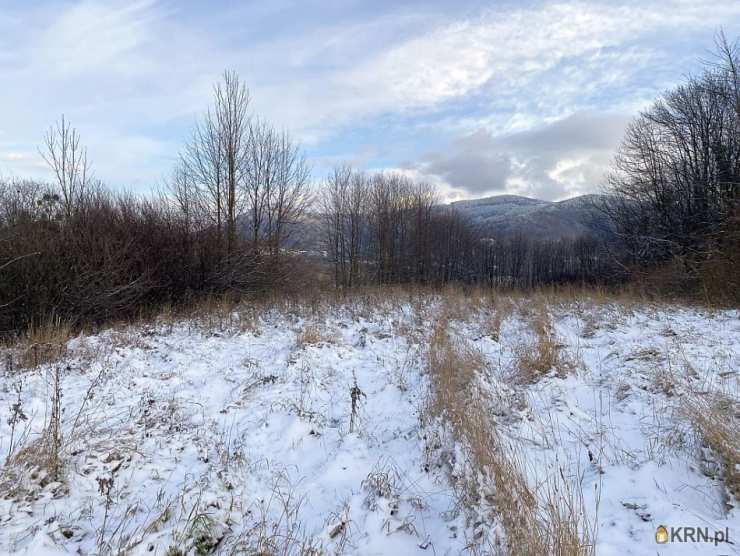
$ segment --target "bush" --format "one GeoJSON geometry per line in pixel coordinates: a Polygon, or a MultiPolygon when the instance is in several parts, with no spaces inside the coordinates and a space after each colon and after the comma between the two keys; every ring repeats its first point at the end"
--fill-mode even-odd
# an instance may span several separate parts
{"type": "Polygon", "coordinates": [[[261,271],[257,259],[245,242],[236,252],[240,255],[224,256],[219,236],[209,227],[194,228],[164,199],[139,199],[126,195],[117,196],[99,187],[76,206],[71,215],[62,210],[59,197],[46,185],[30,181],[0,182],[0,330],[6,334],[12,334],[55,318],[77,325],[133,316],[145,306],[185,302],[197,295],[217,293],[230,289],[246,291],[265,286],[267,275],[261,271]]]}

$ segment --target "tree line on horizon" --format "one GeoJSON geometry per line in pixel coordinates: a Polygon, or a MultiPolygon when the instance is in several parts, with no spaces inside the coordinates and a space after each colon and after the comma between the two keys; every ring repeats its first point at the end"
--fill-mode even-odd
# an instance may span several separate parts
{"type": "Polygon", "coordinates": [[[333,279],[335,287],[346,288],[361,285],[406,283],[439,285],[454,282],[483,285],[490,287],[529,288],[546,285],[570,283],[592,284],[614,280],[613,266],[601,240],[594,237],[553,240],[534,240],[520,234],[509,238],[493,238],[484,230],[477,229],[466,217],[452,206],[441,204],[434,188],[397,173],[368,173],[355,170],[348,166],[340,166],[332,172],[321,191],[319,209],[324,245],[333,269],[333,279]]]}
{"type": "Polygon", "coordinates": [[[51,183],[22,179],[0,180],[0,333],[10,334],[54,317],[80,324],[132,316],[145,307],[185,302],[198,296],[231,292],[242,294],[308,287],[320,280],[321,270],[287,246],[299,223],[310,212],[319,217],[325,256],[322,262],[328,280],[335,288],[405,283],[437,285],[456,282],[494,287],[528,288],[554,284],[607,284],[649,276],[672,293],[701,293],[737,301],[740,242],[740,84],[738,47],[719,35],[716,58],[706,63],[702,73],[663,95],[629,125],[601,201],[596,208],[608,216],[614,227],[610,241],[590,237],[556,241],[489,237],[453,208],[441,204],[433,188],[397,173],[366,173],[341,164],[318,189],[311,184],[309,163],[290,135],[251,113],[248,89],[235,72],[226,72],[214,88],[213,102],[183,147],[166,188],[147,198],[112,191],[96,180],[78,132],[64,117],[47,131],[40,151],[54,175],[51,183]]]}

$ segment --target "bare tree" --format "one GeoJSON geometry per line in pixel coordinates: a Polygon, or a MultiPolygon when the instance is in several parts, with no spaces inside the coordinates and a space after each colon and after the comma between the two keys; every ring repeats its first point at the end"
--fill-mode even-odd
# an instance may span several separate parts
{"type": "Polygon", "coordinates": [[[721,34],[718,38],[718,61],[706,65],[702,74],[666,93],[631,123],[619,149],[607,191],[609,195],[604,208],[614,220],[628,250],[636,263],[655,263],[677,256],[688,265],[699,256],[708,238],[717,232],[737,204],[740,183],[740,94],[737,67],[740,56],[736,44],[730,44],[721,34]]]}
{"type": "Polygon", "coordinates": [[[269,180],[270,186],[266,194],[268,219],[267,226],[268,245],[272,256],[278,258],[285,242],[291,234],[295,225],[301,219],[312,199],[312,193],[310,189],[310,170],[305,158],[297,145],[290,138],[286,131],[274,135],[275,139],[273,147],[275,151],[274,178],[269,180]]]}
{"type": "Polygon", "coordinates": [[[346,288],[369,282],[379,284],[398,283],[442,284],[451,282],[482,283],[492,286],[530,287],[563,282],[603,282],[615,275],[599,241],[594,238],[554,241],[535,241],[519,236],[506,239],[485,237],[454,207],[440,205],[434,189],[425,183],[417,183],[398,173],[365,174],[346,166],[339,166],[328,176],[321,193],[322,232],[329,260],[333,265],[335,287],[346,288]]]}
{"type": "Polygon", "coordinates": [[[247,155],[247,175],[244,185],[244,190],[247,206],[246,211],[249,219],[250,235],[253,251],[259,255],[264,237],[265,225],[267,218],[268,197],[271,190],[276,166],[275,131],[268,123],[262,120],[255,120],[249,128],[249,145],[247,155]]]}
{"type": "Polygon", "coordinates": [[[234,71],[226,71],[223,76],[223,82],[216,85],[215,90],[215,106],[214,113],[218,128],[219,143],[221,148],[225,168],[226,188],[225,193],[227,237],[227,254],[232,255],[236,239],[236,219],[240,205],[241,185],[245,175],[244,161],[249,143],[249,136],[250,116],[248,110],[250,102],[250,97],[245,85],[234,71]]]}
{"type": "Polygon", "coordinates": [[[43,148],[39,152],[53,172],[61,193],[65,215],[70,218],[76,207],[80,205],[91,179],[90,167],[87,157],[87,149],[80,144],[80,136],[77,130],[62,116],[60,121],[50,128],[45,135],[43,148]]]}
{"type": "Polygon", "coordinates": [[[181,206],[192,214],[196,209],[205,216],[210,225],[214,225],[220,242],[223,237],[224,203],[224,167],[220,133],[209,110],[202,123],[196,125],[191,139],[180,156],[180,163],[174,177],[175,194],[181,206]]]}
{"type": "Polygon", "coordinates": [[[346,207],[344,225],[347,231],[347,250],[349,271],[347,286],[357,285],[360,281],[361,260],[366,247],[367,239],[367,218],[365,213],[370,193],[370,181],[365,174],[356,172],[352,174],[345,202],[346,207]]]}
{"type": "Polygon", "coordinates": [[[192,137],[183,151],[170,185],[170,191],[186,221],[205,229],[213,226],[218,240],[218,252],[224,263],[225,277],[237,281],[246,274],[261,275],[260,281],[278,280],[280,255],[289,236],[311,200],[310,172],[303,154],[286,132],[278,132],[272,125],[249,114],[250,97],[247,89],[236,73],[227,71],[214,89],[214,105],[195,129],[192,137]],[[236,228],[244,224],[246,235],[236,228]]]}
{"type": "Polygon", "coordinates": [[[192,175],[184,165],[181,163],[174,168],[169,184],[169,191],[183,219],[185,229],[188,234],[200,227],[200,209],[199,194],[197,186],[194,181],[192,175]]]}
{"type": "Polygon", "coordinates": [[[265,253],[277,261],[281,250],[292,231],[294,225],[303,215],[312,198],[310,186],[310,170],[303,154],[286,132],[277,132],[268,122],[257,120],[251,124],[246,160],[246,178],[244,182],[244,193],[251,231],[251,240],[255,253],[265,253]]]}
{"type": "Polygon", "coordinates": [[[344,165],[336,167],[326,180],[320,199],[320,209],[323,219],[324,242],[334,269],[334,279],[336,287],[351,287],[357,280],[359,249],[361,226],[360,221],[366,217],[366,179],[364,175],[353,171],[351,167],[344,165]]]}
{"type": "MultiPolygon", "coordinates": [[[[250,115],[248,111],[250,102],[249,93],[236,73],[227,71],[223,76],[223,81],[214,85],[214,105],[195,129],[191,139],[180,156],[180,171],[185,172],[193,187],[188,189],[189,205],[198,205],[202,213],[208,216],[222,243],[227,256],[233,255],[236,242],[236,220],[241,208],[242,184],[245,178],[245,162],[249,140],[250,115]]],[[[184,191],[180,187],[180,196],[184,191]]]]}

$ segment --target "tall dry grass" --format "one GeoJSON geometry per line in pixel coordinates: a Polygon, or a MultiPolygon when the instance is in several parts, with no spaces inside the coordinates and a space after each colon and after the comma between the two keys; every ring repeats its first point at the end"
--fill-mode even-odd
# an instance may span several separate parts
{"type": "Polygon", "coordinates": [[[551,317],[545,305],[541,303],[531,317],[531,324],[535,337],[534,342],[520,345],[516,350],[519,374],[522,381],[526,383],[535,383],[542,377],[552,372],[561,377],[565,376],[571,367],[570,363],[563,354],[554,329],[551,317]]]}
{"type": "MultiPolygon", "coordinates": [[[[539,496],[530,486],[526,478],[525,463],[517,458],[498,432],[485,395],[478,385],[477,375],[485,370],[485,363],[479,353],[465,345],[454,341],[448,332],[449,313],[444,312],[431,336],[427,358],[427,366],[431,381],[431,394],[426,410],[426,416],[440,419],[449,426],[455,439],[464,447],[471,469],[458,482],[460,504],[466,507],[479,506],[483,501],[489,508],[489,519],[500,523],[505,535],[504,553],[531,556],[554,554],[566,556],[582,556],[594,554],[594,532],[585,515],[582,493],[571,488],[562,474],[545,484],[544,495],[539,496]]],[[[479,547],[474,549],[500,551],[501,546],[479,547]]]]}
{"type": "MultiPolygon", "coordinates": [[[[683,352],[683,365],[675,365],[670,353],[665,353],[665,362],[654,368],[652,388],[666,398],[660,413],[670,415],[669,425],[660,431],[661,437],[655,443],[675,449],[693,446],[698,448],[701,468],[706,475],[723,482],[729,495],[740,501],[740,400],[737,383],[733,389],[732,382],[717,380],[724,374],[710,375],[700,375],[683,352]],[[695,438],[694,444],[685,440],[695,438]]],[[[658,350],[650,350],[648,355],[658,350]]]]}
{"type": "Polygon", "coordinates": [[[32,325],[20,335],[5,340],[3,348],[5,362],[5,372],[9,374],[19,369],[31,369],[58,361],[66,355],[66,344],[73,337],[75,330],[69,321],[64,320],[57,316],[51,316],[32,325]]]}
{"type": "Polygon", "coordinates": [[[691,423],[699,438],[701,445],[710,449],[713,456],[719,462],[719,474],[728,491],[736,500],[740,500],[740,404],[734,399],[716,391],[692,390],[687,389],[682,392],[681,406],[683,414],[691,423]]]}
{"type": "Polygon", "coordinates": [[[489,313],[486,321],[488,330],[487,331],[491,338],[497,342],[501,342],[501,328],[506,318],[510,315],[513,310],[513,305],[511,299],[507,297],[495,295],[490,297],[490,304],[489,313]]]}

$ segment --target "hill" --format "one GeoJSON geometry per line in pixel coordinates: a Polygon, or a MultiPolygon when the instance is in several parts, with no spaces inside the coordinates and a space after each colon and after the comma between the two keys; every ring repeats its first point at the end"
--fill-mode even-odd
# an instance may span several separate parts
{"type": "Polygon", "coordinates": [[[596,236],[603,237],[609,234],[610,227],[606,217],[595,207],[601,196],[597,195],[584,195],[557,202],[546,201],[515,195],[500,195],[484,198],[454,202],[450,204],[469,219],[472,225],[486,235],[500,239],[521,235],[530,239],[549,239],[554,240],[596,236]]]}

